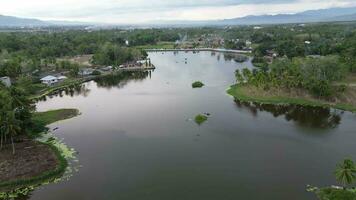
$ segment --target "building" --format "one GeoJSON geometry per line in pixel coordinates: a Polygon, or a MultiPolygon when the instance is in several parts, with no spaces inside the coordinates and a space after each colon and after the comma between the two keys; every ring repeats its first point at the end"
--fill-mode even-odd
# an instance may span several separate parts
{"type": "Polygon", "coordinates": [[[10,87],[11,85],[11,81],[10,77],[6,77],[8,76],[4,77],[1,77],[0,80],[6,87],[10,87]]]}
{"type": "Polygon", "coordinates": [[[58,83],[58,78],[54,76],[48,75],[50,76],[43,77],[45,78],[40,79],[42,83],[47,85],[49,86],[56,85],[54,84],[58,83]]]}
{"type": "Polygon", "coordinates": [[[106,71],[112,71],[113,69],[113,67],[112,66],[109,66],[101,68],[101,70],[106,71]]]}
{"type": "Polygon", "coordinates": [[[82,76],[86,76],[91,75],[94,71],[94,69],[87,68],[83,68],[81,69],[80,69],[78,74],[82,76]]]}
{"type": "Polygon", "coordinates": [[[56,78],[59,80],[57,81],[61,82],[67,79],[67,77],[65,76],[60,76],[56,78]]]}
{"type": "Polygon", "coordinates": [[[252,44],[252,42],[248,40],[247,39],[245,43],[247,47],[248,46],[251,46],[252,44]]]}

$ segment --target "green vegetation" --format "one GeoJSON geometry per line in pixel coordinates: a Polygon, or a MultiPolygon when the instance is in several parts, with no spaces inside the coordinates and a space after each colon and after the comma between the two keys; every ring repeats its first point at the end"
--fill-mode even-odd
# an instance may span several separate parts
{"type": "Polygon", "coordinates": [[[351,104],[335,103],[329,102],[314,98],[295,95],[290,95],[289,93],[280,91],[270,91],[272,90],[265,91],[252,86],[253,87],[237,84],[239,85],[234,85],[230,87],[227,91],[228,94],[241,101],[250,102],[254,102],[268,104],[287,104],[302,105],[309,106],[328,107],[332,107],[337,109],[349,111],[356,112],[356,106],[350,105],[351,104]]]}
{"type": "Polygon", "coordinates": [[[7,143],[9,139],[12,145],[13,153],[15,155],[15,150],[14,145],[13,138],[17,136],[25,133],[28,128],[32,125],[31,117],[34,110],[34,106],[28,98],[27,94],[23,88],[12,87],[8,88],[0,85],[0,100],[1,98],[0,105],[0,150],[2,149],[3,145],[7,143]]]}
{"type": "Polygon", "coordinates": [[[57,110],[53,110],[45,112],[38,112],[34,114],[33,119],[35,121],[45,125],[48,125],[58,121],[69,119],[74,117],[78,115],[79,113],[80,112],[76,109],[61,109],[57,110]]]}
{"type": "Polygon", "coordinates": [[[140,60],[146,57],[147,55],[144,51],[133,48],[122,47],[118,45],[109,43],[107,43],[99,48],[97,52],[94,54],[93,59],[93,63],[99,65],[111,65],[118,66],[127,62],[131,62],[136,60],[140,60]]]}
{"type": "Polygon", "coordinates": [[[356,200],[356,190],[343,190],[331,188],[323,188],[316,192],[317,195],[320,200],[356,200]]]}
{"type": "MultiPolygon", "coordinates": [[[[0,199],[5,200],[9,198],[19,197],[23,197],[29,193],[35,188],[40,185],[47,184],[51,182],[56,182],[60,180],[59,178],[64,174],[68,166],[68,162],[67,159],[74,159],[74,150],[70,149],[64,144],[60,142],[56,139],[52,137],[40,137],[38,142],[48,147],[48,151],[49,150],[53,151],[57,160],[57,164],[55,168],[50,170],[47,170],[40,174],[41,175],[31,177],[26,179],[20,179],[12,180],[4,182],[0,182],[0,199]]],[[[68,119],[77,116],[79,112],[75,109],[61,109],[59,110],[55,110],[44,112],[39,113],[35,113],[33,117],[33,123],[37,125],[42,127],[41,131],[44,126],[48,125],[57,121],[68,119]]],[[[22,155],[16,155],[20,157],[22,155]]]]}
{"type": "Polygon", "coordinates": [[[197,81],[193,83],[192,86],[194,88],[201,88],[205,85],[201,82],[199,81],[197,81]]]}
{"type": "Polygon", "coordinates": [[[352,184],[355,182],[356,178],[356,166],[352,160],[348,159],[347,159],[342,162],[344,163],[339,164],[336,169],[335,174],[337,181],[341,183],[344,186],[345,190],[347,186],[352,184]]]}
{"type": "MultiPolygon", "coordinates": [[[[21,188],[26,186],[39,184],[45,181],[48,181],[56,178],[62,175],[65,171],[68,165],[66,158],[62,155],[61,150],[51,143],[42,143],[48,146],[55,154],[58,159],[58,164],[56,168],[54,170],[46,171],[40,175],[35,177],[32,177],[28,179],[16,180],[5,182],[1,182],[0,185],[0,189],[3,190],[13,190],[13,188],[21,188]]],[[[2,197],[0,192],[0,199],[2,197]]]]}
{"type": "Polygon", "coordinates": [[[135,48],[144,49],[174,49],[175,47],[175,46],[174,42],[157,42],[157,44],[151,44],[138,46],[135,48]]]}
{"type": "MultiPolygon", "coordinates": [[[[72,109],[66,109],[41,113],[34,113],[35,109],[34,103],[29,99],[31,90],[27,89],[32,86],[27,84],[28,80],[21,78],[17,83],[10,87],[6,87],[0,84],[0,153],[10,146],[12,147],[12,152],[11,157],[14,159],[22,159],[22,155],[21,155],[15,151],[17,145],[21,142],[23,142],[23,138],[28,139],[39,135],[39,133],[46,130],[45,126],[56,121],[70,118],[75,116],[78,114],[78,110],[72,109]],[[18,143],[15,144],[15,139],[18,143]]],[[[22,180],[12,180],[0,183],[1,190],[12,190],[12,189],[29,185],[36,184],[40,182],[49,180],[61,175],[65,170],[67,166],[67,162],[60,149],[51,141],[43,143],[49,147],[46,151],[53,151],[56,155],[58,163],[57,167],[54,169],[44,171],[41,175],[22,180]]],[[[10,193],[0,193],[0,199],[7,199],[9,194],[10,193]]],[[[21,190],[21,192],[28,191],[26,190],[21,190]]]]}
{"type": "Polygon", "coordinates": [[[356,167],[355,163],[351,160],[349,159],[345,159],[342,163],[338,165],[335,174],[337,181],[341,183],[343,186],[343,188],[331,187],[333,188],[321,188],[323,189],[313,188],[309,189],[310,191],[315,192],[320,200],[356,200],[356,190],[355,188],[349,189],[346,186],[351,185],[355,182],[356,178],[356,167]]]}
{"type": "Polygon", "coordinates": [[[204,122],[208,120],[208,117],[205,115],[200,114],[195,117],[195,121],[198,125],[202,125],[204,122]]]}

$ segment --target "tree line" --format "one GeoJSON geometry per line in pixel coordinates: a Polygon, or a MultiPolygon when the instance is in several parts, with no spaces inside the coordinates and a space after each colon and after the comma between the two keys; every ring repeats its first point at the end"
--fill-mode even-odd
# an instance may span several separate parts
{"type": "Polygon", "coordinates": [[[237,70],[235,74],[238,83],[243,84],[249,84],[261,89],[268,90],[272,88],[281,89],[293,89],[297,88],[309,91],[312,94],[317,97],[329,97],[345,90],[344,86],[333,86],[333,82],[343,79],[347,73],[347,66],[341,62],[339,56],[325,56],[327,57],[313,58],[295,58],[291,59],[285,58],[279,59],[275,61],[269,66],[265,68],[250,70],[246,68],[241,71],[237,70]]]}

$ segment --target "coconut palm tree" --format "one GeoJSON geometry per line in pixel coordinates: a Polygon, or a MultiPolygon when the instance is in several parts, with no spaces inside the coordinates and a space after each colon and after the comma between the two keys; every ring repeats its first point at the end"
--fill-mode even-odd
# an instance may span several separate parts
{"type": "Polygon", "coordinates": [[[8,112],[4,120],[4,125],[3,123],[2,131],[5,137],[5,141],[6,140],[6,136],[10,136],[10,138],[12,146],[13,154],[15,154],[15,148],[13,140],[13,137],[20,133],[21,129],[19,125],[19,121],[15,119],[15,113],[12,111],[8,112]]]}
{"type": "Polygon", "coordinates": [[[336,178],[344,187],[345,190],[346,188],[346,186],[351,184],[355,181],[356,177],[356,167],[353,161],[349,159],[345,159],[342,163],[338,165],[336,170],[335,173],[336,178]]]}

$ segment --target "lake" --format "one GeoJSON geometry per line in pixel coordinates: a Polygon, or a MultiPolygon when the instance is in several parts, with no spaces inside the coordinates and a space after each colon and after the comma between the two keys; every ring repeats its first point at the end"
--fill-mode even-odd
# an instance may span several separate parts
{"type": "Polygon", "coordinates": [[[198,53],[188,52],[151,52],[149,56],[157,69],[151,72],[129,72],[86,83],[75,91],[51,97],[37,104],[38,111],[63,108],[78,108],[82,114],[76,118],[52,124],[51,128],[60,127],[53,133],[77,151],[81,168],[67,181],[42,187],[34,191],[28,199],[35,200],[61,200],[65,199],[86,200],[218,200],[234,200],[238,199],[259,200],[309,200],[316,199],[314,194],[306,192],[306,185],[329,186],[336,183],[333,173],[337,163],[347,157],[356,159],[356,115],[336,110],[295,106],[273,106],[238,102],[226,94],[226,89],[235,82],[234,71],[245,67],[252,68],[251,62],[239,63],[221,53],[202,52],[198,53]],[[211,114],[207,122],[199,126],[191,119],[202,112],[211,114]],[[200,89],[192,89],[191,84],[199,80],[207,85],[200,89]]]}

